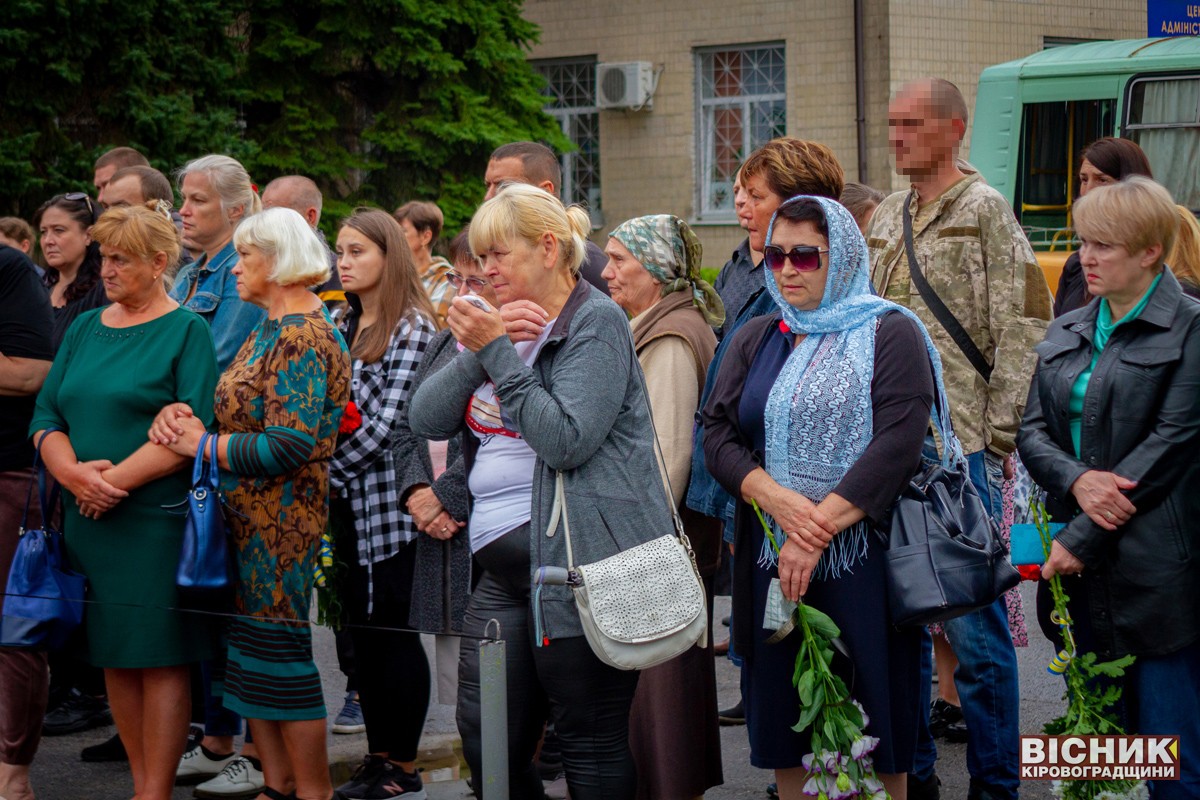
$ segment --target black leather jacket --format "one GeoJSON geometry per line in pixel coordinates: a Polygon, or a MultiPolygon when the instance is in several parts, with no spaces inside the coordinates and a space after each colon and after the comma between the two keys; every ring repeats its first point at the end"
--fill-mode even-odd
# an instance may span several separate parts
{"type": "Polygon", "coordinates": [[[1105,655],[1133,654],[1160,655],[1176,652],[1200,637],[1200,463],[1195,450],[1200,443],[1200,304],[1184,296],[1179,283],[1168,269],[1139,318],[1116,328],[1097,362],[1083,403],[1080,459],[1075,457],[1069,422],[1069,399],[1074,381],[1090,361],[1099,299],[1052,322],[1038,349],[1038,363],[1018,440],[1020,455],[1031,475],[1050,495],[1049,511],[1057,521],[1069,522],[1056,539],[1083,562],[1091,624],[1099,651],[1105,655]],[[1138,510],[1129,523],[1114,532],[1106,532],[1079,511],[1069,487],[1089,469],[1110,471],[1139,483],[1126,494],[1138,510]]]}

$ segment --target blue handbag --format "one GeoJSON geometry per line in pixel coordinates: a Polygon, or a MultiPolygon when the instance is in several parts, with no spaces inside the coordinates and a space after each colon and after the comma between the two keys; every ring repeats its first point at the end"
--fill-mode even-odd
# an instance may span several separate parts
{"type": "Polygon", "coordinates": [[[67,563],[62,533],[50,527],[51,514],[58,502],[59,488],[56,483],[48,492],[46,469],[40,463],[40,441],[34,463],[36,474],[28,491],[16,550],[8,578],[3,613],[0,619],[0,647],[54,649],[64,646],[68,637],[82,622],[86,589],[85,575],[71,571],[67,563]],[[42,528],[28,529],[28,510],[35,482],[37,486],[42,519],[42,528]]]}
{"type": "Polygon", "coordinates": [[[187,498],[187,515],[176,582],[180,589],[203,593],[228,589],[231,584],[229,547],[226,521],[223,512],[223,503],[219,490],[218,435],[206,433],[202,436],[194,462],[192,485],[187,498]],[[204,459],[206,447],[209,451],[209,460],[204,459]]]}

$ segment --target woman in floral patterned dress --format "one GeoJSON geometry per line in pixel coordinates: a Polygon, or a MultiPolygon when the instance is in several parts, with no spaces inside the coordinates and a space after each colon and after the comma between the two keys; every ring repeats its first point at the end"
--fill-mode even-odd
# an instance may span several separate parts
{"type": "MultiPolygon", "coordinates": [[[[296,211],[271,209],[244,221],[233,238],[240,259],[234,270],[240,297],[267,309],[267,318],[252,333],[218,383],[215,406],[219,430],[218,455],[226,501],[238,513],[228,515],[237,555],[237,617],[230,627],[224,705],[248,718],[263,765],[266,797],[278,800],[294,789],[296,798],[327,800],[332,796],[325,741],[325,710],[319,672],[313,662],[308,617],[317,549],[328,515],[329,462],[335,448],[339,419],[349,397],[350,362],[347,348],[320,301],[308,288],[329,279],[329,262],[322,244],[296,211]]],[[[204,428],[184,407],[167,406],[151,428],[151,438],[185,455],[195,455],[204,428]]]]}

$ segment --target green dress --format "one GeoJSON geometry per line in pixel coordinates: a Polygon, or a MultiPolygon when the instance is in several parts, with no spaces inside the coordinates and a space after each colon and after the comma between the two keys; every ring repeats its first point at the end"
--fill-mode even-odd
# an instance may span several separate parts
{"type": "MultiPolygon", "coordinates": [[[[217,372],[215,353],[208,325],[195,313],[179,308],[151,321],[126,328],[110,328],[101,321],[102,308],[81,315],[69,329],[39,396],[29,432],[55,427],[67,433],[79,461],[105,459],[117,464],[147,442],[147,430],[162,407],[174,402],[187,403],[207,426],[211,425],[217,372]]],[[[211,657],[215,649],[206,617],[172,610],[178,606],[175,574],[180,555],[184,518],[162,509],[185,499],[191,482],[191,466],[138,488],[97,521],[80,516],[74,497],[64,491],[64,533],[69,560],[88,577],[88,605],[85,612],[86,658],[96,666],[114,668],[142,668],[182,664],[211,657]]]]}

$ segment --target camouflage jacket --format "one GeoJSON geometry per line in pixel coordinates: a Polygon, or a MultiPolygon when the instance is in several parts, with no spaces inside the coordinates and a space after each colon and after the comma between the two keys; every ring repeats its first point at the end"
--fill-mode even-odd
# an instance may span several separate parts
{"type": "Polygon", "coordinates": [[[923,301],[911,280],[904,243],[902,209],[909,192],[898,192],[885,199],[874,214],[868,234],[872,280],[877,291],[886,298],[912,309],[924,322],[942,358],[953,424],[967,454],[986,448],[1003,455],[1013,451],[1036,361],[1033,347],[1042,340],[1051,314],[1052,297],[1031,247],[1005,199],[975,174],[970,174],[921,209],[912,202],[914,248],[925,277],[993,367],[990,384],[981,377],[923,301]]]}

